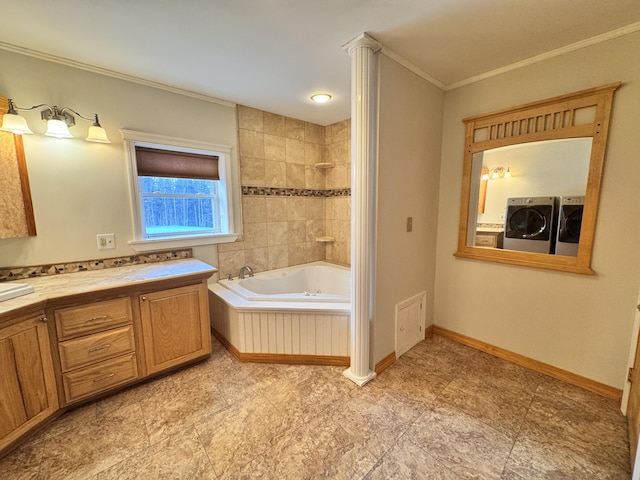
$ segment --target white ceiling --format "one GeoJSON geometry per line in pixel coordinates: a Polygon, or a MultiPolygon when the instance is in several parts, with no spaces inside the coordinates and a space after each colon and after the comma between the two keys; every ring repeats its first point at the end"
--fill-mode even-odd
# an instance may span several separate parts
{"type": "Polygon", "coordinates": [[[44,54],[82,64],[324,125],[350,117],[350,59],[341,46],[365,31],[384,44],[386,53],[402,58],[441,87],[451,87],[480,75],[617,30],[640,30],[640,0],[165,0],[19,0],[5,8],[0,35],[0,48],[40,55],[44,54]],[[334,99],[326,105],[314,105],[309,96],[319,91],[332,93],[334,99]]]}

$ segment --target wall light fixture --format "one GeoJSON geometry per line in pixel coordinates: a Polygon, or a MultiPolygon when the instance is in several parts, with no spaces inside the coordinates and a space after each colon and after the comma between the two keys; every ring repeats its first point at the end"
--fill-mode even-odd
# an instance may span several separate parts
{"type": "Polygon", "coordinates": [[[69,131],[69,127],[75,125],[75,119],[73,114],[85,120],[93,122],[88,131],[86,141],[101,143],[110,143],[105,131],[101,126],[99,122],[98,115],[94,114],[93,118],[84,116],[69,107],[64,107],[60,109],[56,106],[52,106],[45,104],[34,105],[28,108],[16,107],[12,99],[8,99],[9,103],[8,112],[4,114],[2,124],[0,130],[10,132],[16,134],[33,134],[27,123],[25,118],[18,114],[18,110],[27,111],[45,107],[41,112],[42,119],[47,121],[47,130],[45,135],[60,138],[71,138],[73,137],[69,131]]]}
{"type": "Polygon", "coordinates": [[[483,174],[481,178],[483,180],[490,180],[503,179],[510,178],[512,175],[510,171],[510,167],[496,166],[498,167],[491,168],[488,172],[483,174]]]}

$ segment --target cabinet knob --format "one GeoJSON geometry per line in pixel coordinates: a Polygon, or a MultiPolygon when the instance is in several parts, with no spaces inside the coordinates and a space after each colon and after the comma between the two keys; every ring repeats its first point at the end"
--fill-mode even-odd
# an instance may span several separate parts
{"type": "Polygon", "coordinates": [[[48,320],[46,316],[45,316],[41,318],[40,317],[40,322],[44,323],[48,322],[48,320]]]}
{"type": "Polygon", "coordinates": [[[146,301],[147,299],[147,297],[145,296],[143,296],[141,297],[143,301],[146,301]]]}

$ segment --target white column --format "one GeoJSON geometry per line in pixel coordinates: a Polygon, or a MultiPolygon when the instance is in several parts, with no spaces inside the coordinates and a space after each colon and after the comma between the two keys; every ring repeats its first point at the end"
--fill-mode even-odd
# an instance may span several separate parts
{"type": "Polygon", "coordinates": [[[377,128],[377,57],[375,53],[381,49],[381,44],[364,32],[344,46],[351,58],[351,158],[352,166],[351,187],[352,191],[351,200],[352,205],[351,216],[351,283],[352,289],[350,367],[343,374],[361,387],[377,375],[370,367],[370,327],[374,304],[374,251],[376,148],[377,128]]]}

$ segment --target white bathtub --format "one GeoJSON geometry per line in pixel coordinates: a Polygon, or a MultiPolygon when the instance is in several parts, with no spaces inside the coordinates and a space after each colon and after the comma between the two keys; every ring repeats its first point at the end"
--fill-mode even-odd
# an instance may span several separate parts
{"type": "Polygon", "coordinates": [[[325,262],[315,262],[308,264],[259,273],[244,279],[220,280],[219,284],[248,301],[259,302],[321,302],[350,303],[350,269],[325,262]]]}
{"type": "Polygon", "coordinates": [[[350,269],[325,262],[316,262],[304,265],[260,273],[244,279],[222,280],[209,286],[211,324],[214,335],[238,358],[243,361],[340,365],[349,366],[350,310],[350,269]]]}

